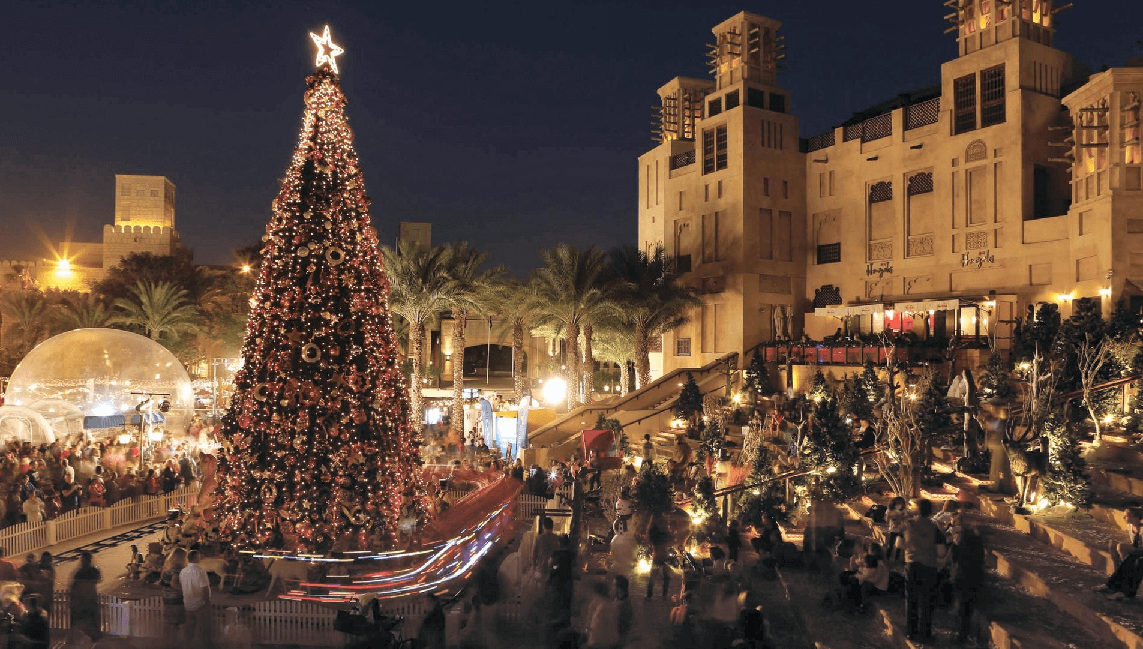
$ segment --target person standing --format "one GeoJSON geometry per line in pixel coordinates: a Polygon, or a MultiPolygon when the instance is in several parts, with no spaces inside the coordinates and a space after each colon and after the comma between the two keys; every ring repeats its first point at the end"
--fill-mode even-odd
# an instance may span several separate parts
{"type": "Polygon", "coordinates": [[[202,642],[209,646],[211,641],[210,632],[211,596],[209,580],[206,572],[199,563],[200,556],[198,550],[191,550],[187,555],[187,565],[179,573],[179,580],[183,596],[183,601],[186,612],[186,640],[190,642],[202,642]]]}
{"type": "Polygon", "coordinates": [[[727,533],[727,544],[728,554],[727,559],[731,562],[737,562],[741,545],[741,537],[737,519],[732,519],[729,523],[727,533]]]}
{"type": "Polygon", "coordinates": [[[545,577],[549,574],[552,557],[559,545],[559,540],[553,532],[554,522],[550,517],[544,516],[541,521],[541,532],[536,538],[532,547],[532,566],[545,577]]]}
{"type": "Polygon", "coordinates": [[[70,628],[81,632],[91,640],[96,641],[102,636],[101,627],[101,610],[98,599],[98,585],[101,580],[101,573],[93,564],[93,556],[91,552],[85,551],[81,554],[80,565],[73,577],[70,592],[70,628]]]}
{"type": "Polygon", "coordinates": [[[44,518],[44,502],[38,496],[36,491],[32,491],[29,495],[27,500],[23,503],[22,508],[28,523],[41,523],[44,518]]]}
{"type": "Polygon", "coordinates": [[[927,639],[932,637],[932,616],[935,605],[935,591],[937,587],[938,563],[938,546],[944,543],[943,535],[929,518],[932,514],[932,503],[926,499],[917,500],[918,516],[906,524],[902,538],[907,569],[906,578],[907,605],[906,610],[908,634],[909,639],[927,639]]]}
{"type": "Polygon", "coordinates": [[[644,463],[653,463],[654,459],[654,448],[650,434],[645,434],[642,446],[642,459],[644,463]]]}

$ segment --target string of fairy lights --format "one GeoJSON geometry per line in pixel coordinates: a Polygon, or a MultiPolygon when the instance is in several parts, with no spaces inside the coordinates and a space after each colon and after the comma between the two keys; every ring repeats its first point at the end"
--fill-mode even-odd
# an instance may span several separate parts
{"type": "Polygon", "coordinates": [[[235,376],[236,394],[221,427],[227,450],[220,459],[217,512],[222,535],[243,548],[289,548],[305,552],[383,548],[396,539],[399,526],[410,526],[423,508],[424,490],[417,471],[419,463],[387,301],[389,291],[350,128],[334,57],[344,51],[331,41],[328,26],[322,35],[310,34],[318,48],[317,71],[307,78],[303,123],[297,147],[276,200],[263,242],[263,262],[255,290],[242,354],[245,366],[235,376]]]}

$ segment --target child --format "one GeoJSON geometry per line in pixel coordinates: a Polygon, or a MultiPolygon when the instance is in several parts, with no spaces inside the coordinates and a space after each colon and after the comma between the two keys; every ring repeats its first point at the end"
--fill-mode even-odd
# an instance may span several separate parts
{"type": "Polygon", "coordinates": [[[896,547],[896,542],[902,535],[909,516],[905,499],[901,497],[896,497],[891,501],[886,515],[888,523],[888,527],[889,535],[887,545],[886,556],[888,560],[893,560],[895,550],[902,550],[896,547]]]}
{"type": "Polygon", "coordinates": [[[130,561],[126,566],[128,573],[127,577],[131,580],[138,580],[141,574],[143,563],[143,556],[140,554],[136,545],[130,545],[131,557],[130,561]]]}

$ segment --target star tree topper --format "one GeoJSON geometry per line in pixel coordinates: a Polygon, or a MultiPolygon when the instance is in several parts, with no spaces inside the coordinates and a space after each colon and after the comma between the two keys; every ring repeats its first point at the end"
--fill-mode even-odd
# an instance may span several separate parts
{"type": "Polygon", "coordinates": [[[312,32],[309,34],[317,47],[317,53],[315,66],[320,67],[323,63],[328,62],[332,71],[335,73],[339,72],[336,64],[335,57],[342,54],[345,50],[332,42],[328,25],[326,25],[321,36],[312,32]]]}

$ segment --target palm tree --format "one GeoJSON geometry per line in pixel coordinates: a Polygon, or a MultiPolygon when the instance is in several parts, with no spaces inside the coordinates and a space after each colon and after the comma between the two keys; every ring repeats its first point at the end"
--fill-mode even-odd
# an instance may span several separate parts
{"type": "Polygon", "coordinates": [[[416,431],[421,431],[423,417],[422,376],[422,359],[426,325],[435,319],[448,307],[450,298],[454,291],[454,280],[447,274],[448,250],[443,245],[428,249],[413,241],[401,241],[396,250],[382,246],[385,270],[390,282],[389,306],[392,311],[408,322],[409,334],[408,352],[412,367],[410,379],[410,402],[409,421],[416,431]]]}
{"type": "Polygon", "coordinates": [[[37,290],[23,290],[4,293],[0,298],[0,314],[2,314],[7,335],[6,346],[15,357],[22,357],[44,337],[49,333],[50,316],[48,303],[43,293],[37,290]]]}
{"type": "Polygon", "coordinates": [[[495,313],[510,326],[513,352],[512,357],[512,364],[514,399],[516,403],[522,403],[527,377],[523,371],[525,335],[531,334],[537,319],[533,306],[532,292],[534,288],[531,282],[522,282],[513,278],[498,282],[493,289],[493,301],[496,309],[495,313]]]}
{"type": "MultiPolygon", "coordinates": [[[[593,315],[604,301],[602,285],[606,263],[605,254],[594,246],[582,251],[569,244],[559,244],[553,249],[539,252],[544,264],[534,274],[535,290],[532,299],[539,323],[562,330],[565,344],[568,409],[573,409],[580,404],[581,376],[579,347],[578,343],[582,326],[587,319],[593,315]]],[[[590,336],[587,348],[590,356],[590,336]]]]}
{"type": "Polygon", "coordinates": [[[56,320],[61,331],[65,331],[82,328],[98,328],[105,327],[114,315],[102,298],[92,293],[80,293],[76,291],[65,291],[60,296],[60,302],[56,320]]]}
{"type": "Polygon", "coordinates": [[[649,253],[628,245],[609,250],[609,273],[614,281],[615,302],[635,330],[635,358],[637,389],[650,383],[649,349],[651,340],[687,322],[691,311],[703,304],[696,290],[678,283],[674,259],[659,246],[649,253]]]}
{"type": "Polygon", "coordinates": [[[485,311],[497,281],[504,272],[502,266],[480,272],[480,266],[488,259],[488,254],[470,247],[468,242],[462,241],[447,245],[447,265],[446,272],[453,282],[453,289],[447,300],[453,316],[452,352],[453,396],[451,422],[450,428],[463,434],[464,420],[463,416],[464,356],[466,344],[466,326],[469,313],[485,311]]]}
{"type": "Polygon", "coordinates": [[[616,313],[598,322],[595,329],[595,342],[593,346],[593,352],[600,361],[614,363],[620,367],[620,388],[618,394],[625,396],[628,392],[629,383],[628,368],[629,364],[635,356],[634,331],[628,322],[616,313]]]}
{"type": "Polygon", "coordinates": [[[157,340],[165,334],[175,341],[184,333],[195,333],[199,331],[200,310],[189,300],[187,291],[167,282],[154,283],[146,280],[139,280],[130,288],[133,299],[117,298],[113,304],[120,312],[107,320],[111,324],[120,324],[140,328],[153,340],[157,340]]]}

